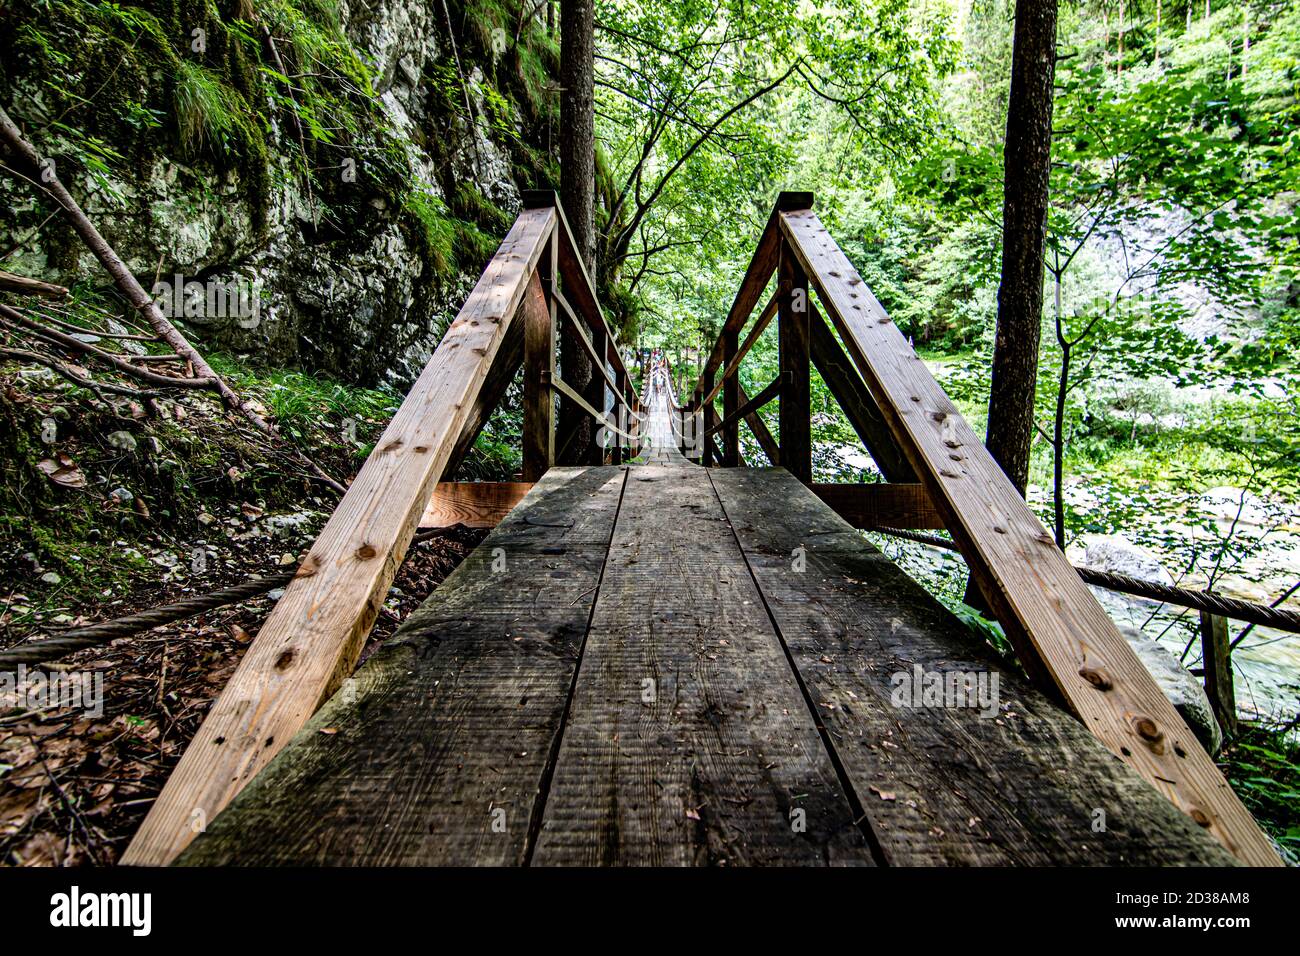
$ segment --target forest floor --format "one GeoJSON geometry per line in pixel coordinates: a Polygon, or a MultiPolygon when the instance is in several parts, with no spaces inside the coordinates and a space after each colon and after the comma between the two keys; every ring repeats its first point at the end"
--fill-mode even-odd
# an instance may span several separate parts
{"type": "MultiPolygon", "coordinates": [[[[305,480],[293,457],[243,428],[201,395],[160,404],[159,415],[143,415],[128,401],[67,389],[38,373],[8,377],[0,406],[6,459],[19,465],[5,476],[0,568],[6,590],[0,608],[0,647],[10,647],[70,626],[113,619],[293,566],[320,530],[334,504],[334,492],[305,480]],[[32,441],[52,421],[58,423],[55,442],[32,441]],[[42,472],[41,461],[60,466],[52,475],[42,472]]],[[[117,860],[278,597],[273,590],[266,595],[71,655],[45,668],[23,671],[28,693],[0,699],[0,866],[108,865],[117,860]],[[94,691],[71,706],[33,692],[42,671],[52,676],[77,675],[94,691]]],[[[304,377],[244,374],[238,375],[241,391],[272,407],[288,436],[336,476],[348,477],[385,420],[385,396],[320,385],[304,377]]],[[[411,546],[362,656],[386,639],[485,534],[456,526],[411,546]]]]}

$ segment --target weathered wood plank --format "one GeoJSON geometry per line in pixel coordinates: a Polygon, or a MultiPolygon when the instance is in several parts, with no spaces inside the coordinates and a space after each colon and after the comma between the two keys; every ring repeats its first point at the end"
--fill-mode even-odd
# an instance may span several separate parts
{"type": "Polygon", "coordinates": [[[185,853],[179,862],[196,865],[519,865],[525,861],[538,796],[550,764],[607,551],[625,476],[621,469],[554,468],[525,500],[458,568],[185,853]]]}
{"type": "Polygon", "coordinates": [[[1057,692],[1093,733],[1243,861],[1259,865],[1281,864],[1268,840],[1054,542],[874,297],[814,213],[809,210],[781,214],[782,229],[820,296],[862,378],[975,575],[1026,668],[1046,690],[1057,692]]]}
{"type": "Polygon", "coordinates": [[[685,465],[639,467],[631,470],[532,859],[534,865],[865,864],[873,862],[790,668],[703,469],[685,465]]]}
{"type": "Polygon", "coordinates": [[[1104,748],[1075,719],[1002,664],[958,620],[781,468],[710,471],[710,476],[782,636],[887,861],[896,865],[1147,865],[1230,864],[1233,860],[1213,839],[1104,748]],[[983,681],[983,694],[915,698],[931,680],[965,689],[967,680],[983,681]]]}
{"type": "Polygon", "coordinates": [[[492,528],[498,525],[512,509],[518,505],[533,487],[533,482],[439,482],[419,524],[419,528],[442,528],[459,524],[473,528],[492,528]]]}
{"type": "Polygon", "coordinates": [[[873,484],[861,483],[832,484],[826,483],[813,483],[810,490],[855,528],[944,529],[943,519],[934,508],[923,486],[917,483],[899,484],[886,482],[873,484]]]}
{"type": "Polygon", "coordinates": [[[419,521],[469,416],[557,220],[553,210],[541,209],[522,212],[427,365],[329,521],[197,733],[123,857],[123,864],[167,864],[193,837],[195,819],[211,820],[293,736],[354,668],[364,642],[419,521]]]}

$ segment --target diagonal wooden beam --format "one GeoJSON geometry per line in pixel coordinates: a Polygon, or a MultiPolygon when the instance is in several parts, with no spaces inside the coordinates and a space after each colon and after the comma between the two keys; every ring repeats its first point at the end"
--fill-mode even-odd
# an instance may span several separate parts
{"type": "MultiPolygon", "coordinates": [[[[779,445],[756,409],[744,416],[744,420],[770,462],[774,466],[779,465],[779,445]]],[[[750,399],[742,385],[739,390],[742,407],[750,403],[750,399]]]]}
{"type": "MultiPolygon", "coordinates": [[[[776,294],[774,293],[748,333],[744,342],[738,348],[734,356],[725,365],[721,379],[704,399],[705,404],[714,401],[723,388],[723,383],[734,376],[744,357],[765,330],[777,313],[778,302],[776,294]]],[[[722,336],[739,334],[724,329],[722,336]]]]}
{"type": "Polygon", "coordinates": [[[505,333],[505,337],[480,391],[471,408],[470,414],[444,469],[444,475],[455,476],[492,413],[500,403],[516,374],[522,366],[524,349],[523,322],[511,322],[505,333]]]}
{"type": "Polygon", "coordinates": [[[124,865],[168,864],[288,742],[353,669],[411,539],[463,431],[556,223],[556,210],[543,207],[522,212],[315,543],[187,749],[123,857],[124,865]]]}
{"type": "Polygon", "coordinates": [[[865,384],[1001,621],[1023,665],[1042,686],[1062,698],[1093,734],[1241,860],[1252,865],[1281,865],[1277,853],[1196,739],[1047,532],[879,304],[811,209],[782,213],[780,226],[821,298],[865,384]]]}
{"type": "Polygon", "coordinates": [[[915,474],[894,438],[869,391],[816,308],[811,306],[811,355],[814,365],[855,431],[888,482],[912,483],[916,481],[915,474]]]}
{"type": "MultiPolygon", "coordinates": [[[[706,428],[705,434],[710,436],[725,427],[748,417],[778,397],[786,380],[785,374],[782,373],[752,399],[748,400],[734,413],[716,424],[706,428]]],[[[712,418],[716,419],[716,412],[711,405],[706,407],[712,418]]]]}

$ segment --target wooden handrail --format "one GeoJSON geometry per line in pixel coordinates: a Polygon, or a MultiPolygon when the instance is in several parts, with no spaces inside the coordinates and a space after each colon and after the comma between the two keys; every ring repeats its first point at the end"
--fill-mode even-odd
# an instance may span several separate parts
{"type": "Polygon", "coordinates": [[[588,416],[592,418],[603,428],[629,440],[634,437],[630,433],[610,423],[605,413],[598,412],[595,408],[570,385],[558,377],[553,377],[550,384],[552,388],[578,405],[588,416]]]}
{"type": "Polygon", "coordinates": [[[592,360],[594,366],[609,386],[615,400],[630,409],[634,409],[635,395],[631,401],[620,392],[615,376],[609,372],[606,361],[602,361],[595,346],[591,340],[590,336],[570,304],[557,289],[553,294],[587,354],[592,360]]]}
{"type": "Polygon", "coordinates": [[[955,541],[1027,671],[1043,689],[1061,699],[1101,742],[1243,861],[1253,865],[1280,865],[1277,853],[1111,619],[1065,559],[1063,553],[882,308],[811,208],[779,212],[780,230],[789,251],[819,297],[883,419],[955,541]]]}
{"type": "Polygon", "coordinates": [[[168,864],[294,735],[352,671],[380,607],[457,442],[473,413],[482,386],[561,218],[557,207],[530,207],[521,213],[393,418],[205,719],[121,860],[126,865],[168,864]]]}

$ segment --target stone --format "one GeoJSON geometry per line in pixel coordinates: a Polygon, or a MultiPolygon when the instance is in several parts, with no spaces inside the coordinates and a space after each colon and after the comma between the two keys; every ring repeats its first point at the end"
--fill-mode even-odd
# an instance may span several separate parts
{"type": "Polygon", "coordinates": [[[1083,564],[1090,569],[1123,575],[1163,585],[1173,585],[1175,580],[1154,555],[1120,535],[1088,535],[1083,538],[1083,564]]]}
{"type": "Polygon", "coordinates": [[[1171,651],[1135,627],[1119,624],[1119,629],[1160,688],[1211,756],[1217,754],[1223,743],[1223,736],[1201,682],[1181,664],[1171,651]]]}
{"type": "Polygon", "coordinates": [[[1199,510],[1226,526],[1235,521],[1240,525],[1265,526],[1269,525],[1269,514],[1262,499],[1247,490],[1226,486],[1211,489],[1202,494],[1198,503],[1199,510]]]}
{"type": "Polygon", "coordinates": [[[307,511],[287,514],[271,515],[264,518],[262,522],[263,527],[274,537],[286,537],[290,538],[300,536],[304,533],[312,517],[307,511]]]}
{"type": "Polygon", "coordinates": [[[128,453],[135,451],[137,444],[135,437],[129,431],[119,430],[111,433],[107,435],[106,439],[109,445],[114,448],[128,453]]]}

